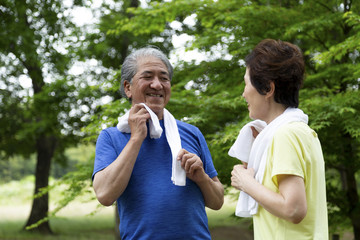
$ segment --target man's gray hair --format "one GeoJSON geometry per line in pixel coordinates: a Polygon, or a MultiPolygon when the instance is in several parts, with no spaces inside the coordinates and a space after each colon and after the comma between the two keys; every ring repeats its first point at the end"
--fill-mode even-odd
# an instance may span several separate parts
{"type": "Polygon", "coordinates": [[[122,65],[121,72],[121,82],[120,91],[122,96],[126,98],[128,98],[127,97],[124,90],[124,81],[126,80],[130,82],[131,83],[134,76],[137,72],[137,64],[139,60],[139,59],[147,57],[155,57],[161,60],[166,66],[169,74],[170,80],[172,79],[173,73],[173,68],[171,64],[165,54],[160,50],[156,48],[152,47],[145,47],[135,51],[126,57],[122,65]]]}

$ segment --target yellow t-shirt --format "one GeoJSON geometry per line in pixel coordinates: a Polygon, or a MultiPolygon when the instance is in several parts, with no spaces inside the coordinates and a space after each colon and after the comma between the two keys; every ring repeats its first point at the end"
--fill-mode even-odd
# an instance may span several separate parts
{"type": "Polygon", "coordinates": [[[326,195],[325,176],[324,161],[320,142],[315,131],[312,130],[307,124],[300,122],[293,122],[283,126],[276,132],[268,150],[267,162],[262,184],[269,189],[275,192],[279,192],[276,175],[287,174],[299,176],[303,178],[305,183],[307,206],[307,212],[306,216],[299,224],[295,224],[275,216],[260,206],[257,214],[253,216],[255,240],[307,240],[328,240],[328,224],[326,195]]]}

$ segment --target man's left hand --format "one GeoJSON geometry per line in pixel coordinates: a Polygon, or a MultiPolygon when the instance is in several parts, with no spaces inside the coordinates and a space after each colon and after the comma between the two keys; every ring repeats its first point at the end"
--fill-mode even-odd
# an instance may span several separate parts
{"type": "Polygon", "coordinates": [[[206,179],[206,174],[204,170],[202,160],[195,154],[191,153],[184,149],[180,149],[177,159],[177,160],[181,161],[181,165],[184,169],[188,178],[195,182],[201,181],[205,179],[206,179]]]}

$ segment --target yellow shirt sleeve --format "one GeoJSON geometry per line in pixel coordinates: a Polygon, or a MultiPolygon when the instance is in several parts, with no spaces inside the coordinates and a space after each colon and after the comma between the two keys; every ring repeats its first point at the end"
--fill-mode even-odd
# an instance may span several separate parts
{"type": "Polygon", "coordinates": [[[278,186],[277,179],[276,175],[286,174],[291,175],[295,175],[301,177],[306,181],[306,163],[305,158],[309,155],[307,146],[308,144],[308,136],[306,132],[307,129],[296,127],[292,124],[287,124],[278,131],[275,135],[269,149],[271,152],[270,156],[273,156],[273,160],[268,163],[272,165],[271,177],[275,185],[278,186]]]}
{"type": "Polygon", "coordinates": [[[289,240],[328,240],[328,230],[325,177],[325,166],[320,142],[315,131],[310,128],[307,124],[300,122],[294,122],[282,126],[275,134],[273,139],[268,148],[268,155],[262,184],[267,188],[275,192],[279,192],[278,184],[276,175],[287,174],[299,176],[304,178],[307,203],[308,208],[306,216],[301,223],[297,224],[292,223],[273,215],[260,206],[257,214],[253,216],[254,224],[254,234],[255,240],[289,240]]]}

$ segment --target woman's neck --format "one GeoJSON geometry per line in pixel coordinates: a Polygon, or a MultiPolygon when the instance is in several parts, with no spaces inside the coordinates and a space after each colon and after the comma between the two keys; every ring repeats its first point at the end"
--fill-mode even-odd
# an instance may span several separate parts
{"type": "Polygon", "coordinates": [[[287,108],[283,105],[278,103],[274,103],[271,108],[269,112],[269,114],[267,118],[267,119],[263,120],[268,124],[269,124],[276,118],[282,114],[286,109],[287,108]]]}

